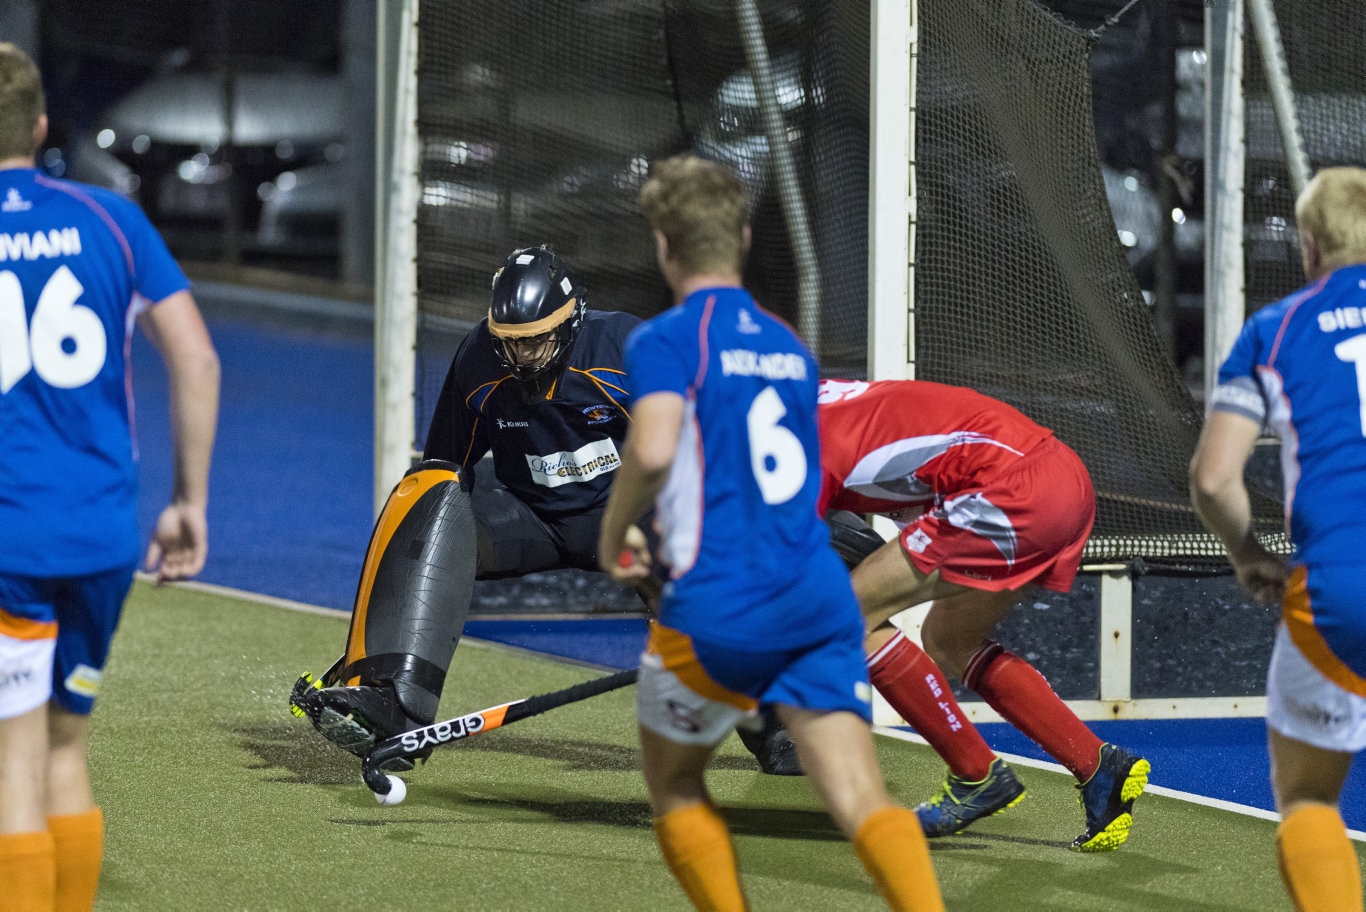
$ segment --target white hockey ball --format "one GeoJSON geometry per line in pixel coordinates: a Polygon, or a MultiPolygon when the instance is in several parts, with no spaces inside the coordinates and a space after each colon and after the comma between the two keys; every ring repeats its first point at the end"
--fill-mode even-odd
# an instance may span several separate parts
{"type": "Polygon", "coordinates": [[[391,789],[386,794],[374,793],[376,799],[379,804],[387,806],[397,805],[405,801],[407,789],[404,780],[392,774],[385,775],[391,789]]]}

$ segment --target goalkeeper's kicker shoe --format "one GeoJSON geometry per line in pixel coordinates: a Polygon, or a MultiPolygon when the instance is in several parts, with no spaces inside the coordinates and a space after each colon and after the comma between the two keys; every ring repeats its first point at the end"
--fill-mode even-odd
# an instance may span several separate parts
{"type": "Polygon", "coordinates": [[[764,724],[761,729],[755,730],[743,725],[737,726],[736,731],[745,747],[754,755],[759,764],[761,772],[769,775],[790,776],[803,775],[795,744],[789,732],[784,728],[771,708],[764,707],[759,711],[764,724]]]}
{"type": "Polygon", "coordinates": [[[1072,848],[1084,852],[1114,851],[1126,841],[1133,821],[1132,814],[1133,803],[1145,790],[1151,769],[1148,760],[1132,755],[1114,744],[1104,743],[1100,749],[1100,765],[1088,780],[1076,787],[1080,790],[1078,802],[1083,805],[1086,816],[1086,831],[1073,841],[1072,848]]]}
{"type": "Polygon", "coordinates": [[[940,790],[936,795],[915,809],[925,835],[931,838],[956,834],[981,818],[999,813],[1020,803],[1024,798],[1026,790],[1009,766],[999,757],[994,759],[986,776],[979,781],[970,781],[950,773],[940,790]]]}
{"type": "MultiPolygon", "coordinates": [[[[323,737],[337,746],[358,757],[365,757],[376,743],[399,733],[421,727],[426,723],[413,720],[405,714],[393,690],[387,686],[336,686],[323,688],[321,681],[314,679],[311,673],[305,672],[296,683],[291,693],[290,708],[294,715],[308,718],[323,737]]],[[[396,772],[411,770],[414,764],[407,758],[395,758],[382,767],[385,771],[396,772]]]]}

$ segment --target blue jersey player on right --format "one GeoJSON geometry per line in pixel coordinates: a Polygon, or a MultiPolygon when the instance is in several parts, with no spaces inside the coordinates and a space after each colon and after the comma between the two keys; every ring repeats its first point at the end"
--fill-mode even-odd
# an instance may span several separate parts
{"type": "Polygon", "coordinates": [[[633,420],[602,523],[598,551],[603,569],[622,583],[646,576],[652,558],[636,522],[655,503],[661,558],[671,573],[641,666],[638,711],[643,767],[658,841],[666,862],[694,906],[716,910],[747,909],[726,824],[708,794],[703,774],[716,746],[762,703],[773,705],[792,736],[807,776],[888,901],[895,909],[943,909],[919,818],[890,800],[878,769],[869,725],[871,693],[862,646],[863,621],[846,572],[815,509],[821,481],[816,427],[817,363],[789,326],[762,310],[740,284],[741,265],[749,244],[748,203],[738,179],[723,167],[690,155],[657,162],[640,201],[654,229],[658,262],[678,305],[633,331],[626,347],[633,420]]]}
{"type": "Polygon", "coordinates": [[[1337,804],[1354,755],[1366,748],[1366,449],[1366,169],[1341,167],[1321,170],[1299,196],[1296,206],[1303,269],[1312,284],[1252,315],[1220,371],[1210,410],[1190,471],[1192,501],[1207,527],[1221,538],[1240,582],[1260,598],[1279,601],[1283,607],[1267,678],[1267,720],[1274,796],[1282,820],[1276,834],[1281,875],[1297,910],[1362,910],[1362,884],[1358,857],[1349,840],[1337,804]],[[1253,533],[1244,469],[1264,424],[1280,436],[1286,524],[1294,551],[1288,563],[1267,550],[1253,533]]]}

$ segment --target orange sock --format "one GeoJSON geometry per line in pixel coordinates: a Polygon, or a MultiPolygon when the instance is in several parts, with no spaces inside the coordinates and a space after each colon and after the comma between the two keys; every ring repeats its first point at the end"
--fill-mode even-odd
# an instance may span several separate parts
{"type": "Polygon", "coordinates": [[[54,842],[51,833],[45,830],[40,832],[31,832],[0,834],[0,893],[6,912],[53,912],[55,889],[55,861],[54,842]]]}
{"type": "Polygon", "coordinates": [[[104,833],[102,811],[97,807],[85,813],[50,817],[46,820],[55,843],[56,865],[56,909],[62,912],[86,912],[93,909],[101,869],[104,833]]]}
{"type": "Polygon", "coordinates": [[[1281,876],[1297,912],[1318,912],[1323,909],[1335,912],[1359,912],[1363,909],[1362,884],[1357,854],[1347,836],[1344,822],[1335,808],[1319,804],[1301,805],[1282,821],[1277,830],[1277,851],[1281,876]]]}
{"type": "Polygon", "coordinates": [[[944,906],[930,858],[928,845],[915,812],[896,805],[890,805],[870,814],[857,830],[853,842],[856,854],[875,882],[884,899],[893,910],[909,912],[942,912],[944,906]]]}
{"type": "Polygon", "coordinates": [[[741,912],[748,908],[739,879],[737,863],[728,828],[718,811],[711,804],[699,803],[669,813],[654,819],[655,834],[667,865],[695,907],[706,912],[741,912]]]}

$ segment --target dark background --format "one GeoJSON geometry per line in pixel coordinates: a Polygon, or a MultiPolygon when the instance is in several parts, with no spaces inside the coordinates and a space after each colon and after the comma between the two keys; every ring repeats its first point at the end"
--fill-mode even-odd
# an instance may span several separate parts
{"type": "MultiPolygon", "coordinates": [[[[140,201],[193,275],[288,289],[307,289],[354,300],[369,300],[375,276],[375,103],[376,9],[369,0],[200,0],[190,3],[162,0],[0,0],[0,32],[33,52],[44,71],[52,129],[41,163],[50,173],[118,187],[140,201]],[[186,99],[196,79],[212,88],[203,98],[236,105],[232,130],[201,104],[201,125],[173,116],[175,101],[186,99]],[[119,125],[112,145],[100,147],[100,132],[119,125]],[[248,127],[257,117],[272,121],[262,133],[248,127]],[[276,190],[284,175],[305,185],[276,190]],[[188,185],[177,176],[188,168],[196,183],[188,185]],[[262,197],[275,193],[275,215],[262,197]],[[298,84],[312,84],[314,91],[291,91],[298,84]]],[[[1203,0],[1050,0],[1046,5],[1067,22],[1094,32],[1093,85],[1098,152],[1117,178],[1130,177],[1128,190],[1116,185],[1110,199],[1138,279],[1151,296],[1169,352],[1189,376],[1198,376],[1202,314],[1203,74],[1195,60],[1204,40],[1203,0]],[[1151,211],[1182,210],[1182,225],[1151,217],[1151,211]]],[[[782,19],[782,1],[760,4],[775,19],[782,19]]]]}

